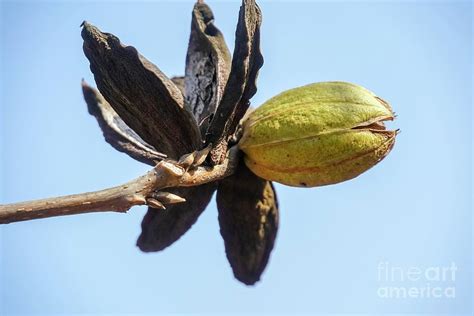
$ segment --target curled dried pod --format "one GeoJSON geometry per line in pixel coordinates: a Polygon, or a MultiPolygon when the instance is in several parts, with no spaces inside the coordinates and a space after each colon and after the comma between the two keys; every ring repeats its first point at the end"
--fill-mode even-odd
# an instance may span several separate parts
{"type": "Polygon", "coordinates": [[[263,178],[292,186],[312,187],[337,183],[354,178],[375,165],[389,153],[394,144],[397,131],[385,130],[384,121],[394,120],[394,114],[389,104],[365,88],[354,84],[342,82],[322,82],[289,90],[271,99],[250,114],[243,127],[243,135],[238,146],[245,152],[245,163],[254,173],[263,178]]]}

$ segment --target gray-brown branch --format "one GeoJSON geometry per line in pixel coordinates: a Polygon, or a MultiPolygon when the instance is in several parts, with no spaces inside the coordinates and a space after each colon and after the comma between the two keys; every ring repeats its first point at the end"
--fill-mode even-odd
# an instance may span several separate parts
{"type": "Polygon", "coordinates": [[[144,175],[126,183],[118,186],[98,191],[72,195],[16,203],[12,204],[0,205],[0,224],[65,215],[70,215],[94,212],[125,212],[135,205],[148,205],[147,199],[156,191],[169,187],[185,187],[196,186],[224,178],[232,174],[235,170],[238,158],[237,149],[232,149],[224,163],[213,167],[201,166],[187,171],[175,162],[169,161],[162,161],[144,175]]]}

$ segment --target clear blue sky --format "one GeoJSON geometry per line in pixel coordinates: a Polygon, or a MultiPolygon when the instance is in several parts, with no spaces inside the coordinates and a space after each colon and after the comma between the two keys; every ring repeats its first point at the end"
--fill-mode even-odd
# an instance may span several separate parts
{"type": "MultiPolygon", "coordinates": [[[[302,189],[277,186],[281,208],[281,224],[275,248],[261,282],[254,287],[247,287],[234,280],[224,253],[224,245],[219,233],[215,203],[211,204],[190,232],[163,253],[142,254],[135,245],[145,207],[134,208],[127,214],[90,214],[17,223],[0,227],[0,314],[105,313],[235,313],[239,314],[280,313],[424,313],[468,314],[472,307],[472,10],[471,2],[319,2],[261,1],[263,14],[262,41],[265,64],[259,77],[259,90],[252,103],[257,105],[283,90],[313,82],[333,80],[351,81],[369,88],[392,104],[399,117],[391,126],[402,130],[391,154],[376,167],[352,181],[322,188],[302,189]],[[425,271],[456,263],[456,280],[382,281],[377,273],[384,262],[405,271],[412,267],[425,271]],[[455,287],[455,298],[380,298],[379,289],[387,285],[405,287],[455,287]]],[[[84,19],[120,37],[123,42],[134,46],[170,76],[183,74],[192,1],[166,2],[5,2],[1,3],[1,32],[0,167],[1,203],[97,190],[124,182],[145,172],[148,168],[111,148],[103,139],[96,122],[87,113],[80,89],[81,77],[93,84],[88,62],[83,55],[79,25],[84,19]]],[[[220,27],[232,49],[239,2],[209,1],[220,27]]]]}

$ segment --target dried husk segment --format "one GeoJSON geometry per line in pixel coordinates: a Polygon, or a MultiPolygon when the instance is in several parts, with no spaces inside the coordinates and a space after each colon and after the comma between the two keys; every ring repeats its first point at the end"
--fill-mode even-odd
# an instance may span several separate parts
{"type": "Polygon", "coordinates": [[[260,178],[251,172],[241,161],[235,174],[220,181],[217,191],[216,200],[219,213],[219,219],[220,231],[225,243],[226,254],[232,268],[235,277],[240,281],[248,285],[253,285],[259,280],[268,262],[276,239],[279,217],[277,195],[271,182],[260,178]]]}

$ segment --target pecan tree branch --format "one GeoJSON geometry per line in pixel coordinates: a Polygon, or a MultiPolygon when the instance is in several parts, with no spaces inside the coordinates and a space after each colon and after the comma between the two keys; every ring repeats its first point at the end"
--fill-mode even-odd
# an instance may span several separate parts
{"type": "Polygon", "coordinates": [[[224,178],[234,173],[238,159],[238,151],[236,147],[229,151],[229,155],[223,163],[214,167],[202,166],[186,171],[175,162],[169,161],[161,161],[154,168],[138,178],[118,186],[98,191],[52,198],[0,205],[0,224],[65,215],[70,215],[94,212],[125,212],[133,206],[147,204],[147,199],[152,193],[167,187],[184,187],[197,186],[224,178]]]}

